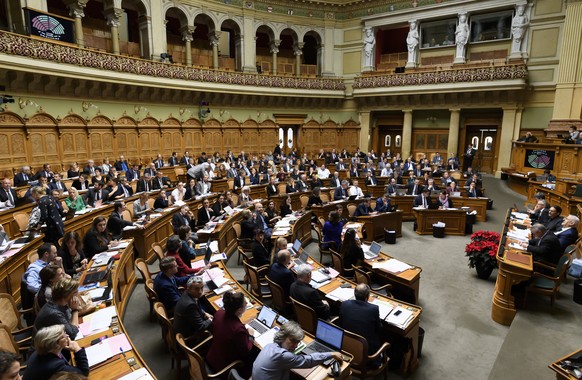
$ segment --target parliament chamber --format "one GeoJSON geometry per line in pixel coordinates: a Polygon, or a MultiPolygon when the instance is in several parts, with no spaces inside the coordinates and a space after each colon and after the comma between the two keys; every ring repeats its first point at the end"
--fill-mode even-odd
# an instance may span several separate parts
{"type": "MultiPolygon", "coordinates": [[[[247,324],[264,303],[286,317],[297,318],[293,311],[276,309],[276,297],[264,281],[265,268],[257,266],[258,278],[253,283],[251,241],[240,237],[247,209],[255,216],[255,199],[268,211],[270,201],[278,214],[287,206],[292,215],[269,223],[265,244],[271,255],[278,238],[300,242],[316,277],[326,268],[337,275],[316,290],[337,317],[345,294],[363,279],[342,266],[341,242],[349,224],[367,249],[373,241],[383,245],[378,257],[361,259],[358,266],[369,278],[373,302],[382,310],[412,312],[404,327],[382,320],[382,338],[389,344],[387,369],[374,375],[401,378],[523,378],[546,370],[546,377],[575,378],[563,364],[581,348],[568,339],[534,355],[524,342],[528,323],[557,332],[578,320],[570,281],[556,285],[550,310],[545,296],[529,294],[540,268],[531,255],[501,243],[494,276],[480,284],[468,275],[463,251],[473,230],[508,232],[535,224],[514,217],[534,208],[540,196],[564,216],[581,216],[582,192],[581,161],[577,147],[582,141],[582,92],[581,2],[540,0],[376,1],[301,2],[166,0],[0,0],[0,179],[0,224],[7,237],[0,256],[0,292],[24,307],[27,268],[36,261],[44,240],[61,245],[54,228],[84,237],[93,233],[98,218],[112,219],[121,200],[124,204],[120,219],[122,248],[106,249],[112,265],[100,286],[111,291],[105,312],[95,311],[80,317],[83,331],[103,314],[113,313],[108,328],[78,339],[80,346],[94,355],[96,339],[127,337],[122,350],[96,363],[90,358],[89,378],[118,378],[145,375],[155,378],[194,377],[196,350],[182,350],[164,322],[140,260],[156,273],[185,204],[198,222],[207,199],[211,206],[228,193],[231,208],[206,224],[190,224],[196,244],[212,243],[226,257],[210,270],[224,278],[231,291],[243,292],[249,306],[240,319],[247,324]],[[63,217],[62,223],[49,222],[33,192],[35,185],[56,190],[54,203],[63,217]],[[517,346],[533,358],[511,374],[508,353],[517,346]],[[344,225],[337,247],[325,240],[332,213],[344,225]],[[436,207],[417,207],[423,185],[428,191],[436,207]],[[111,198],[101,203],[93,184],[102,181],[111,198]],[[98,206],[73,212],[77,198],[98,206]],[[187,199],[177,190],[179,182],[191,193],[203,193],[187,199]],[[436,239],[435,223],[444,223],[444,239],[436,239]],[[150,211],[136,214],[143,195],[150,211]],[[78,198],[62,191],[79,185],[78,198]],[[488,358],[476,363],[482,344],[488,358]],[[145,186],[146,171],[153,181],[145,186]]],[[[363,377],[359,358],[342,347],[341,378],[363,377]]],[[[98,256],[77,273],[85,301],[93,305],[82,280],[110,262],[98,256]]],[[[330,378],[331,367],[320,365],[314,371],[294,370],[292,377],[313,379],[330,378]]],[[[205,307],[214,313],[220,309],[221,294],[208,290],[205,307]]],[[[564,271],[581,252],[577,241],[564,271]]],[[[316,336],[302,324],[306,344],[316,336]]],[[[540,343],[544,334],[534,329],[531,338],[540,343]]],[[[21,364],[31,356],[22,343],[21,364]]],[[[555,278],[555,264],[545,274],[555,278]]],[[[7,324],[5,314],[0,313],[0,325],[7,324]]]]}

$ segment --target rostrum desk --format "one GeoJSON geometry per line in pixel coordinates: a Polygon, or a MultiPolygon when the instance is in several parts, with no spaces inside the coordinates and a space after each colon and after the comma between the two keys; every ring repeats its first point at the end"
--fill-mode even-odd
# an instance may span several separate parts
{"type": "Polygon", "coordinates": [[[433,209],[427,209],[415,208],[413,211],[417,221],[417,228],[416,233],[420,235],[433,234],[433,224],[439,222],[443,222],[446,224],[445,229],[445,233],[449,235],[465,235],[466,214],[466,210],[454,209],[441,210],[433,209]]]}

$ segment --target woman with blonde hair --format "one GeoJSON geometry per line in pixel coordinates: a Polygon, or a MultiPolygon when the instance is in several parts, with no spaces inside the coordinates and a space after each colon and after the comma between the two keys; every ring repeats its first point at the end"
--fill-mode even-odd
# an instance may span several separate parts
{"type": "Polygon", "coordinates": [[[82,197],[80,197],[77,189],[73,187],[70,187],[68,191],[69,192],[69,196],[65,199],[65,203],[69,209],[74,209],[72,210],[79,211],[85,209],[86,207],[85,203],[82,197]]]}
{"type": "Polygon", "coordinates": [[[63,278],[53,285],[51,298],[41,309],[34,322],[34,326],[37,331],[45,327],[56,325],[64,325],[65,332],[71,340],[75,339],[79,331],[79,313],[81,308],[78,293],[79,281],[68,278],[63,278]]]}

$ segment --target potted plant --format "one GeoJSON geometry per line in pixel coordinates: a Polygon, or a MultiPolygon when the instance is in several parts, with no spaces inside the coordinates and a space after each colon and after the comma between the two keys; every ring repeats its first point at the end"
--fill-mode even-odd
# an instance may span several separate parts
{"type": "Polygon", "coordinates": [[[498,250],[500,239],[500,234],[492,231],[477,231],[471,235],[471,242],[466,245],[465,252],[469,260],[468,264],[470,268],[475,268],[477,272],[478,277],[484,279],[488,279],[494,268],[497,268],[496,254],[498,250]]]}

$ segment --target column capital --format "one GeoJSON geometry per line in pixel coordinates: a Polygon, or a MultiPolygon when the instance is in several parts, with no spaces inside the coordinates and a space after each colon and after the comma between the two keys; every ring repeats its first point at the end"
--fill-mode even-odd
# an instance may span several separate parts
{"type": "Polygon", "coordinates": [[[107,24],[111,27],[119,27],[120,23],[121,16],[123,15],[123,9],[119,8],[109,8],[105,13],[105,17],[107,20],[107,24]]]}
{"type": "Polygon", "coordinates": [[[84,7],[85,9],[87,2],[90,0],[69,0],[64,2],[69,9],[69,12],[70,16],[77,18],[82,18],[85,16],[84,11],[84,7]]]}
{"type": "Polygon", "coordinates": [[[403,109],[402,112],[406,114],[408,113],[412,113],[414,111],[411,109],[403,109]]]}
{"type": "Polygon", "coordinates": [[[293,51],[295,56],[299,56],[303,54],[302,50],[304,46],[304,42],[298,42],[293,45],[293,51]]]}
{"type": "Polygon", "coordinates": [[[456,112],[460,112],[461,110],[461,108],[449,108],[449,110],[451,113],[456,112]]]}
{"type": "Polygon", "coordinates": [[[221,32],[219,31],[216,31],[209,33],[208,36],[210,43],[210,45],[214,47],[218,47],[220,39],[221,32]]]}
{"type": "Polygon", "coordinates": [[[195,32],[196,26],[187,26],[189,25],[185,26],[180,29],[182,36],[182,40],[186,42],[186,41],[191,42],[193,41],[193,36],[191,35],[195,32]]]}
{"type": "Polygon", "coordinates": [[[275,54],[279,53],[279,48],[281,41],[276,39],[269,42],[271,43],[269,45],[270,49],[270,53],[275,53],[275,54]]]}

